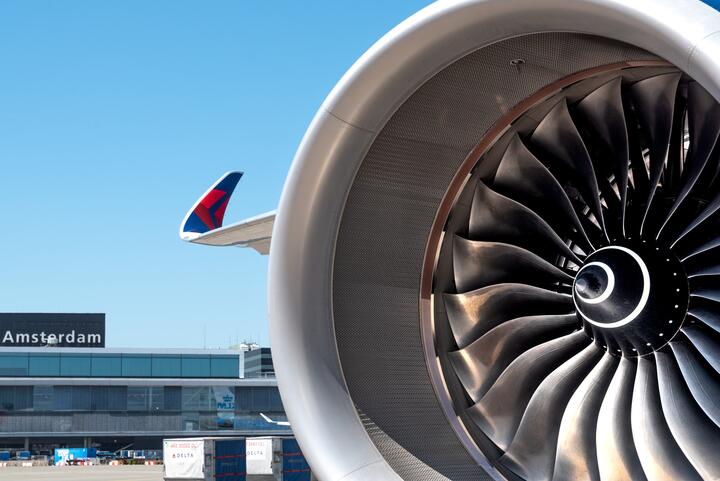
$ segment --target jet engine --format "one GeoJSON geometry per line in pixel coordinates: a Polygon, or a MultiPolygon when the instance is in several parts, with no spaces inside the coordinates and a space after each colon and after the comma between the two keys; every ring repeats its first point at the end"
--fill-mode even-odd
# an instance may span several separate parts
{"type": "Polygon", "coordinates": [[[285,408],[304,453],[321,481],[416,480],[613,481],[720,480],[720,104],[720,12],[697,0],[464,0],[436,2],[399,25],[365,53],[334,88],[310,125],[290,170],[276,217],[270,254],[269,307],[274,361],[285,408]]]}

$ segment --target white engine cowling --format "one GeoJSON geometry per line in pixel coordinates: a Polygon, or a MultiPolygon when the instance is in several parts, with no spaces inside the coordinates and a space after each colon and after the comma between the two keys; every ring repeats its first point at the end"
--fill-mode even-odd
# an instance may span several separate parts
{"type": "MultiPolygon", "coordinates": [[[[719,399],[705,399],[700,392],[720,393],[720,387],[697,384],[718,381],[718,321],[710,304],[716,284],[695,282],[693,272],[720,273],[686,263],[694,234],[683,233],[669,217],[714,222],[715,178],[706,171],[716,166],[714,123],[697,120],[716,116],[714,99],[720,98],[720,13],[698,0],[440,0],[399,25],[364,54],[335,87],[314,118],[292,164],[278,210],[270,255],[269,308],[274,362],[284,406],[306,457],[321,481],[520,479],[630,479],[635,472],[653,481],[678,472],[690,479],[720,479],[719,462],[690,439],[681,422],[705,424],[696,437],[717,450],[719,399]],[[475,327],[482,309],[493,309],[493,301],[479,295],[459,300],[469,326],[449,317],[447,301],[476,290],[507,283],[538,286],[570,302],[572,330],[551,322],[559,336],[586,336],[575,351],[562,358],[523,396],[505,390],[494,395],[518,401],[515,425],[504,426],[507,413],[489,405],[487,392],[520,356],[538,344],[556,339],[538,327],[537,342],[528,336],[537,324],[512,331],[526,351],[488,356],[509,343],[498,335],[475,350],[466,349],[490,330],[475,327]],[[565,235],[545,232],[552,221],[537,204],[517,205],[512,184],[504,190],[496,176],[505,156],[524,148],[540,159],[556,176],[560,199],[578,228],[565,235]],[[666,297],[656,286],[671,285],[660,265],[631,245],[631,231],[666,252],[686,282],[676,289],[683,302],[669,302],[671,326],[654,337],[663,302],[675,295],[674,284],[666,297]],[[545,285],[534,280],[541,274],[499,274],[489,281],[487,272],[530,257],[517,251],[481,253],[482,242],[513,244],[544,259],[558,278],[545,285]],[[614,432],[599,425],[618,399],[631,411],[614,432]],[[618,271],[635,263],[650,273],[628,288],[621,281],[635,274],[618,271]],[[627,146],[602,123],[624,118],[627,146]],[[549,238],[562,253],[549,259],[540,247],[549,238]],[[551,447],[531,447],[530,429],[541,434],[551,447]],[[607,148],[622,159],[617,164],[596,154],[607,148]],[[696,361],[703,367],[699,380],[686,377],[696,361]],[[625,297],[613,302],[609,277],[625,297]],[[630,255],[627,260],[607,258],[608,249],[630,255]],[[496,230],[491,227],[517,218],[522,224],[496,230]],[[572,441],[577,460],[570,459],[562,444],[572,441]],[[617,302],[598,315],[584,303],[594,306],[617,302]],[[609,467],[613,454],[622,457],[628,448],[635,453],[609,467]],[[543,395],[542,381],[562,386],[543,395]],[[668,151],[681,152],[675,171],[668,151]],[[627,300],[636,287],[644,302],[627,300]],[[622,303],[640,307],[617,315],[622,303]],[[669,402],[688,391],[687,404],[669,402]],[[576,243],[572,234],[585,229],[588,235],[576,243]],[[653,304],[652,320],[638,321],[653,304]],[[642,187],[638,168],[642,170],[650,187],[642,187]],[[695,160],[703,148],[708,151],[703,162],[695,160]],[[561,121],[575,120],[577,131],[561,121]],[[646,385],[655,394],[641,397],[646,385]],[[646,427],[663,419],[662,428],[646,427]],[[557,403],[550,412],[541,404],[557,403]],[[667,139],[658,133],[667,125],[667,139]],[[700,296],[709,302],[692,304],[700,296]]],[[[534,295],[525,287],[516,287],[509,312],[534,295]]],[[[694,227],[699,241],[714,248],[707,232],[694,227]]],[[[517,317],[546,313],[520,310],[517,317]]]]}

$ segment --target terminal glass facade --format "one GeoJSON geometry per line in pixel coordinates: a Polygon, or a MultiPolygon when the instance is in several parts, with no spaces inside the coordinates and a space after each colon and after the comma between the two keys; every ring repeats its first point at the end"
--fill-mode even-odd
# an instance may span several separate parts
{"type": "Polygon", "coordinates": [[[17,386],[0,386],[0,437],[3,433],[66,433],[171,432],[218,431],[228,430],[259,431],[279,429],[277,425],[267,423],[258,414],[262,412],[284,419],[283,407],[276,386],[239,386],[225,385],[203,386],[161,386],[49,385],[21,385],[17,386]]]}
{"type": "Polygon", "coordinates": [[[143,354],[121,353],[115,354],[95,353],[89,354],[51,353],[0,353],[0,377],[112,377],[163,378],[201,378],[205,379],[240,378],[239,355],[164,354],[143,354]]]}
{"type": "Polygon", "coordinates": [[[164,438],[181,436],[290,434],[289,427],[266,422],[260,414],[265,414],[278,421],[287,421],[274,377],[243,379],[243,352],[227,350],[161,350],[149,352],[137,350],[119,350],[95,348],[10,348],[0,351],[0,448],[24,446],[38,452],[51,448],[83,445],[112,449],[131,444],[137,449],[158,449],[164,438]]]}

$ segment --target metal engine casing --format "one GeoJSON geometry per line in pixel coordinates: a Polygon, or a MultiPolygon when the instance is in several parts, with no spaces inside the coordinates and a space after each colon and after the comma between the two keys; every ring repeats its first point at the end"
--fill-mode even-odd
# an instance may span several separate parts
{"type": "Polygon", "coordinates": [[[419,289],[428,235],[442,198],[463,159],[506,112],[541,89],[576,72],[619,62],[665,59],[691,76],[720,100],[720,13],[697,0],[467,0],[437,2],[411,17],[385,36],[354,64],[319,109],[298,150],[287,179],[277,215],[270,256],[269,295],[270,330],[276,372],[289,421],[313,470],[322,481],[504,479],[481,457],[468,450],[453,428],[433,388],[421,339],[419,289]]]}

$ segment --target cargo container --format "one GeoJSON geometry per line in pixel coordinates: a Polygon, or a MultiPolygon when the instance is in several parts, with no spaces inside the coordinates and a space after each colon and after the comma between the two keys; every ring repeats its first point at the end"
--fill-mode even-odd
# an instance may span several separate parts
{"type": "Polygon", "coordinates": [[[93,460],[98,457],[96,448],[57,448],[54,452],[54,465],[62,465],[84,460],[93,460]]]}
{"type": "Polygon", "coordinates": [[[134,457],[134,450],[121,450],[120,453],[119,458],[124,459],[133,459],[134,457]]]}
{"type": "Polygon", "coordinates": [[[162,450],[135,450],[133,454],[133,459],[157,460],[162,459],[162,450]]]}
{"type": "Polygon", "coordinates": [[[258,437],[246,439],[246,452],[247,472],[249,476],[248,481],[252,481],[254,475],[271,475],[274,481],[308,481],[312,480],[310,468],[302,453],[296,440],[291,437],[258,437]]]}
{"type": "Polygon", "coordinates": [[[281,438],[275,440],[280,441],[278,444],[282,451],[282,453],[274,451],[273,455],[274,461],[277,460],[274,464],[273,473],[277,481],[310,481],[313,479],[309,465],[303,455],[297,442],[294,438],[281,438]]]}
{"type": "Polygon", "coordinates": [[[164,480],[169,481],[181,480],[214,481],[219,477],[224,481],[247,481],[246,464],[246,449],[245,438],[220,437],[203,438],[163,439],[163,450],[164,480]]]}
{"type": "Polygon", "coordinates": [[[255,437],[246,439],[246,463],[248,475],[266,475],[271,476],[273,473],[273,439],[270,437],[255,437]]]}

